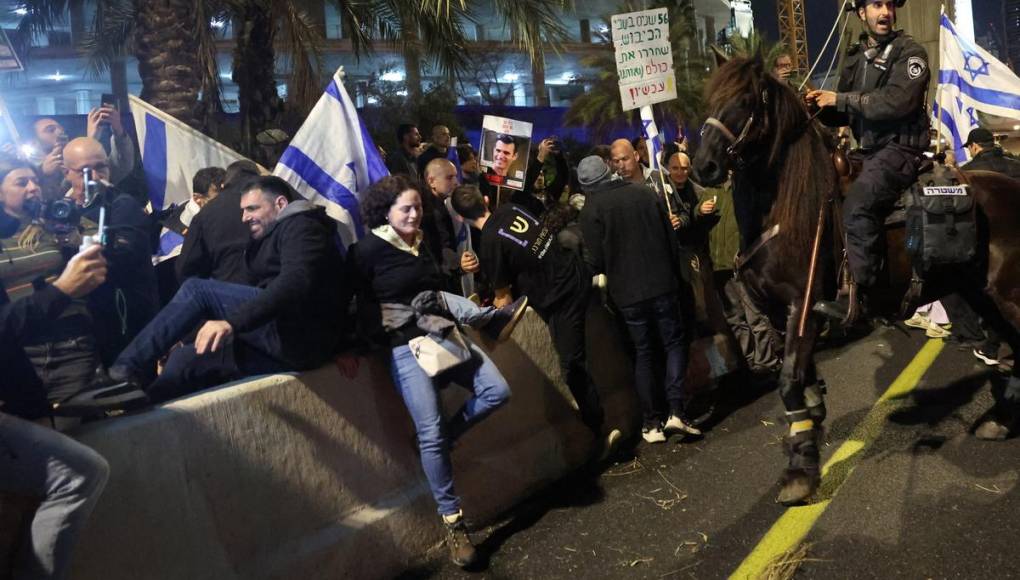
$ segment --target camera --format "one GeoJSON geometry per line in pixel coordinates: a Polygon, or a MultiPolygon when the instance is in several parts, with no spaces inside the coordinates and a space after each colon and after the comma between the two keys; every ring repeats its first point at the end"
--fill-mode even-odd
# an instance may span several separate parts
{"type": "Polygon", "coordinates": [[[102,184],[94,180],[91,169],[87,167],[82,169],[85,182],[85,206],[80,208],[74,199],[64,198],[44,201],[36,199],[26,199],[24,208],[27,215],[34,220],[40,222],[44,230],[54,235],[60,245],[77,245],[80,240],[85,246],[97,242],[105,245],[106,227],[105,218],[106,210],[104,206],[106,189],[102,184]],[[81,220],[84,212],[95,206],[99,207],[98,236],[86,236],[81,240],[81,220]]]}
{"type": "Polygon", "coordinates": [[[46,230],[59,236],[67,235],[77,230],[81,219],[81,211],[72,199],[62,198],[53,200],[44,201],[36,199],[26,199],[24,206],[25,212],[34,220],[41,221],[46,230]]]}

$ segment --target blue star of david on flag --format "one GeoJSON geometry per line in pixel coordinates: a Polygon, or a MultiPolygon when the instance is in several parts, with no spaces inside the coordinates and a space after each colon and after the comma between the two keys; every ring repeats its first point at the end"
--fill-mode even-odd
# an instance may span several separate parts
{"type": "Polygon", "coordinates": [[[989,63],[980,55],[974,52],[964,51],[964,70],[971,74],[971,82],[973,82],[980,76],[985,75],[989,75],[989,63]]]}
{"type": "Polygon", "coordinates": [[[969,107],[965,110],[969,117],[970,123],[972,127],[979,125],[979,121],[976,115],[974,107],[969,107]]]}

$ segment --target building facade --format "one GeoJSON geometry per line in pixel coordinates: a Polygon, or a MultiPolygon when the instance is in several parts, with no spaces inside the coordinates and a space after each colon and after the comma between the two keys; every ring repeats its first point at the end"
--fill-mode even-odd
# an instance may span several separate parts
{"type": "MultiPolygon", "coordinates": [[[[70,3],[63,22],[52,31],[32,38],[32,47],[23,57],[25,71],[5,74],[0,89],[12,116],[83,114],[98,105],[102,94],[113,92],[111,77],[135,96],[142,91],[135,58],[126,57],[109,71],[89,75],[81,50],[95,13],[95,0],[70,3]]],[[[471,20],[462,23],[469,42],[467,49],[471,67],[455,88],[462,104],[487,104],[478,80],[494,85],[505,99],[504,104],[531,106],[537,102],[528,57],[511,43],[508,30],[487,3],[477,3],[471,20]]],[[[607,19],[617,9],[616,1],[598,0],[577,3],[574,9],[564,12],[561,20],[569,38],[560,51],[548,50],[545,59],[545,89],[551,106],[565,106],[587,88],[582,80],[594,74],[582,62],[585,56],[613,50],[607,19]]],[[[343,34],[341,16],[333,3],[320,0],[305,0],[309,15],[324,28],[326,40],[324,56],[326,74],[343,65],[350,83],[365,83],[372,79],[398,82],[404,79],[402,57],[394,47],[379,42],[371,54],[356,58],[343,34]]],[[[698,32],[698,51],[734,30],[747,31],[753,27],[748,0],[700,0],[686,0],[694,3],[698,32]]],[[[231,79],[231,54],[234,47],[234,28],[231,21],[210,23],[218,33],[219,63],[224,108],[229,112],[238,110],[237,87],[231,79]]],[[[0,7],[0,26],[9,31],[15,29],[26,12],[18,3],[8,1],[4,10],[0,7]]],[[[277,63],[278,93],[286,96],[288,75],[283,64],[277,63]]],[[[422,71],[424,84],[448,82],[426,70],[422,71]]],[[[361,91],[352,91],[361,106],[367,102],[361,91]]]]}

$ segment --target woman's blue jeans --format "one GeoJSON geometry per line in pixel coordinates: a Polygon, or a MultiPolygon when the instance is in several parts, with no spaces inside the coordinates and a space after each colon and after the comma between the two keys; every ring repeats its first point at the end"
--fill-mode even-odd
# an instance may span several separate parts
{"type": "Polygon", "coordinates": [[[460,510],[460,498],[456,495],[453,482],[450,452],[452,442],[470,427],[507,402],[510,392],[507,382],[491,360],[477,345],[470,344],[474,356],[471,360],[432,378],[420,367],[407,345],[392,348],[391,372],[394,383],[402,397],[415,425],[423,469],[441,515],[455,514],[460,510]],[[473,396],[448,420],[443,418],[439,390],[452,381],[473,391],[473,396]]]}

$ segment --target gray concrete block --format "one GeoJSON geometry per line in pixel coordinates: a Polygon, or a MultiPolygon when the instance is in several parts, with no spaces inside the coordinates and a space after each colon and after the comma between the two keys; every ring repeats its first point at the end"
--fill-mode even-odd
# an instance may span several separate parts
{"type": "MultiPolygon", "coordinates": [[[[347,379],[331,366],[295,375],[272,375],[225,385],[139,413],[81,427],[75,435],[109,459],[112,476],[76,551],[73,578],[113,580],[142,579],[380,578],[394,575],[444,538],[419,462],[412,424],[381,356],[362,360],[356,379],[347,379]]],[[[453,452],[456,485],[470,520],[483,523],[586,462],[594,439],[577,417],[573,400],[559,376],[557,359],[544,324],[530,311],[510,341],[495,346],[480,342],[506,376],[513,392],[510,403],[463,437],[453,452]]],[[[613,322],[600,308],[592,308],[589,327],[592,373],[603,397],[609,423],[632,434],[639,421],[629,365],[613,322]]],[[[467,395],[454,385],[443,392],[444,408],[453,412],[467,395]]]]}

